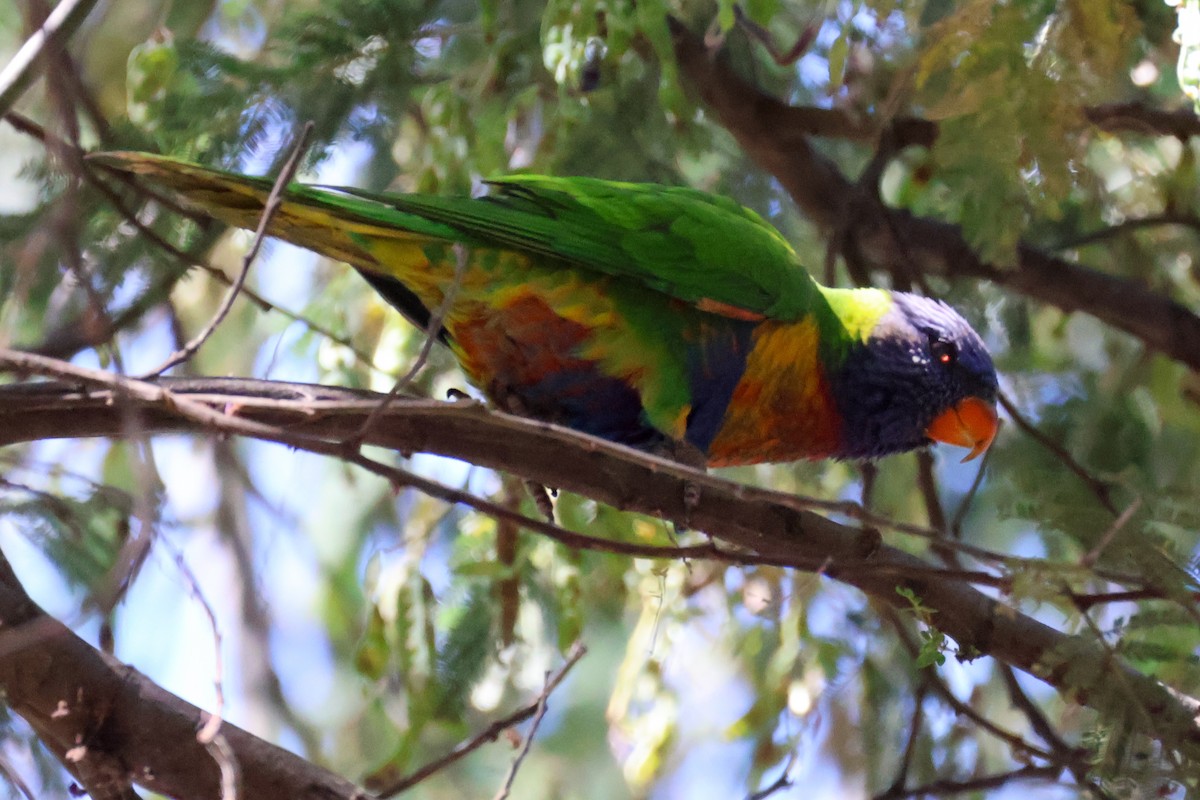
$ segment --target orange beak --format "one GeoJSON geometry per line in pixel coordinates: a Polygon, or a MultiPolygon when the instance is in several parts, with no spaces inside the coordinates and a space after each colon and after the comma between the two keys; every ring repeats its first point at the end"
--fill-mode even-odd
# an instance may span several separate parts
{"type": "Polygon", "coordinates": [[[975,397],[968,397],[934,419],[924,434],[934,440],[971,449],[962,462],[969,461],[981,455],[992,443],[998,428],[998,416],[993,405],[975,397]]]}

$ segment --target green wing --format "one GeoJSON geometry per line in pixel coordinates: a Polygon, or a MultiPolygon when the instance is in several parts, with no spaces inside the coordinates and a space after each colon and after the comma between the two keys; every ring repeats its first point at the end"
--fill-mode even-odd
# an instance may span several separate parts
{"type": "MultiPolygon", "coordinates": [[[[514,176],[490,182],[494,193],[483,199],[421,195],[375,194],[352,189],[291,185],[287,199],[330,214],[325,224],[350,223],[351,231],[293,231],[286,237],[308,248],[327,238],[339,240],[404,231],[476,246],[490,246],[557,258],[578,267],[636,280],[669,296],[723,313],[758,315],[790,322],[820,310],[825,303],[821,290],[802,267],[788,242],[758,215],[727,199],[686,188],[615,182],[576,177],[514,176]]],[[[107,166],[143,174],[180,192],[184,197],[228,222],[253,228],[272,182],[202,167],[172,158],[142,153],[104,153],[91,158],[107,166]]]]}
{"type": "Polygon", "coordinates": [[[801,265],[788,242],[758,215],[732,201],[688,188],[615,182],[581,177],[514,176],[488,182],[495,190],[482,201],[448,197],[411,195],[373,197],[403,211],[457,228],[465,234],[510,248],[558,258],[610,275],[633,278],[661,292],[693,304],[705,302],[780,320],[796,320],[814,311],[823,300],[818,287],[801,265]]]}

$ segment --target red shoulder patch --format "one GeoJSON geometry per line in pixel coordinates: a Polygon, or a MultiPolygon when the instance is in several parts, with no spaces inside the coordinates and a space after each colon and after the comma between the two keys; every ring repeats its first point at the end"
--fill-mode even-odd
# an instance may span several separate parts
{"type": "Polygon", "coordinates": [[[697,308],[703,311],[713,313],[730,318],[753,322],[759,322],[766,319],[765,315],[707,298],[701,298],[696,304],[697,308]]]}

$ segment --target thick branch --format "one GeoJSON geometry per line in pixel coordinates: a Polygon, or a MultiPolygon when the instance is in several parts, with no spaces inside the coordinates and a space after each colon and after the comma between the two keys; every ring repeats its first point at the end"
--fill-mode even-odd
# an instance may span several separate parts
{"type": "Polygon", "coordinates": [[[1147,135],[1172,136],[1184,141],[1193,136],[1200,135],[1200,118],[1190,109],[1165,110],[1152,107],[1138,101],[1100,105],[1084,109],[1084,113],[1089,122],[1106,131],[1113,132],[1130,131],[1147,135]]]}
{"type": "MultiPolygon", "coordinates": [[[[957,641],[961,652],[990,655],[1048,682],[1068,697],[1104,711],[1132,718],[1139,729],[1194,757],[1200,757],[1200,731],[1195,722],[1196,705],[1119,661],[1092,639],[1065,635],[985,595],[963,582],[932,576],[928,562],[881,543],[877,533],[844,526],[802,509],[786,494],[739,485],[562,428],[493,412],[471,402],[447,403],[395,399],[370,429],[366,442],[404,452],[430,452],[513,473],[536,482],[580,493],[621,509],[651,514],[698,529],[779,563],[818,572],[845,582],[889,604],[905,606],[895,587],[906,586],[934,611],[933,624],[957,641]],[[688,486],[700,489],[696,503],[688,486]]],[[[165,379],[156,384],[170,394],[162,401],[53,383],[0,387],[0,445],[50,438],[128,435],[133,418],[145,433],[224,431],[220,423],[190,418],[171,403],[171,398],[228,412],[229,425],[258,426],[256,437],[304,448],[306,440],[327,446],[355,436],[383,395],[324,387],[237,379],[165,379]]]]}
{"type": "Polygon", "coordinates": [[[1144,341],[1150,347],[1195,369],[1200,369],[1200,318],[1182,305],[1134,281],[1092,270],[1047,254],[1025,243],[1018,248],[1018,263],[1010,269],[981,261],[968,245],[960,227],[889,208],[862,196],[863,190],[844,175],[836,165],[813,148],[804,130],[788,126],[796,111],[737,76],[725,61],[707,49],[702,40],[672,19],[675,50],[681,69],[723,126],[733,134],[746,153],[781,182],[803,212],[819,226],[839,233],[843,241],[853,242],[856,257],[865,267],[893,271],[898,269],[945,276],[983,278],[1067,311],[1083,311],[1144,341]]]}
{"type": "MultiPolygon", "coordinates": [[[[0,582],[0,684],[9,707],[29,721],[47,747],[80,773],[90,760],[120,773],[112,776],[135,782],[168,797],[220,798],[218,764],[195,736],[207,715],[198,708],[169,693],[138,672],[107,657],[44,612],[11,579],[0,582]]],[[[267,800],[353,800],[367,796],[349,782],[226,722],[219,729],[240,768],[239,796],[267,800]]]]}
{"type": "MultiPolygon", "coordinates": [[[[792,133],[870,143],[878,141],[885,132],[876,119],[844,108],[825,108],[810,106],[793,106],[781,104],[778,109],[771,111],[773,124],[792,133]]],[[[896,149],[909,146],[932,147],[938,135],[938,126],[936,122],[913,117],[901,117],[890,122],[890,130],[885,133],[891,136],[896,149]]]]}

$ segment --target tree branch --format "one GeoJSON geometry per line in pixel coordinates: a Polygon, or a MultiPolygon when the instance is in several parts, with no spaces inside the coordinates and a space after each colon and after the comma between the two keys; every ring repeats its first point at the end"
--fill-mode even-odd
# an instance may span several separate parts
{"type": "MultiPolygon", "coordinates": [[[[895,607],[906,605],[894,590],[903,585],[934,612],[934,625],[957,642],[960,653],[988,654],[1046,681],[1067,697],[1114,715],[1132,703],[1148,711],[1136,719],[1146,732],[1191,757],[1200,758],[1200,730],[1194,718],[1200,705],[1129,667],[1091,638],[1065,635],[957,580],[948,580],[924,560],[882,543],[878,532],[844,526],[806,510],[790,495],[741,485],[559,427],[490,411],[475,403],[443,403],[396,398],[371,429],[365,443],[400,451],[434,453],[513,473],[527,479],[586,495],[614,507],[653,515],[698,529],[772,562],[828,575],[895,607]],[[686,485],[699,487],[699,502],[688,503],[686,485]]],[[[382,395],[334,388],[239,379],[165,379],[151,385],[160,396],[49,383],[0,387],[0,445],[50,438],[128,435],[131,414],[143,432],[239,433],[331,455],[348,452],[338,444],[355,435],[382,395]],[[198,405],[212,410],[201,417],[186,410],[198,405]]],[[[0,365],[31,367],[28,357],[0,353],[0,365]]],[[[86,384],[90,372],[71,367],[86,384]]]]}
{"type": "MultiPolygon", "coordinates": [[[[207,714],[163,689],[141,674],[98,651],[32,602],[17,582],[7,562],[3,561],[4,578],[0,582],[0,686],[10,707],[28,721],[45,745],[90,789],[82,766],[91,760],[116,773],[111,778],[138,783],[168,797],[220,798],[220,768],[196,736],[207,714]]],[[[362,800],[367,796],[353,784],[226,722],[220,730],[241,772],[240,796],[264,800],[362,800]]],[[[107,796],[131,797],[128,793],[107,796]]]]}
{"type": "Polygon", "coordinates": [[[669,18],[677,60],[681,69],[719,121],[737,140],[744,151],[762,168],[776,177],[801,209],[815,224],[854,243],[856,257],[868,268],[895,271],[898,265],[924,274],[985,279],[1066,311],[1083,311],[1144,341],[1148,346],[1195,369],[1200,369],[1200,318],[1183,305],[1130,279],[1098,272],[1048,254],[1025,243],[1019,244],[1016,265],[1002,266],[984,262],[970,249],[959,227],[875,203],[875,214],[862,213],[862,191],[829,159],[815,151],[805,129],[788,126],[796,110],[737,76],[729,65],[676,19],[669,18]]]}
{"type": "Polygon", "coordinates": [[[1087,120],[1102,130],[1113,132],[1128,131],[1150,135],[1162,135],[1173,136],[1183,141],[1200,133],[1200,118],[1190,109],[1163,110],[1151,107],[1139,101],[1105,104],[1083,109],[1087,120]]]}

